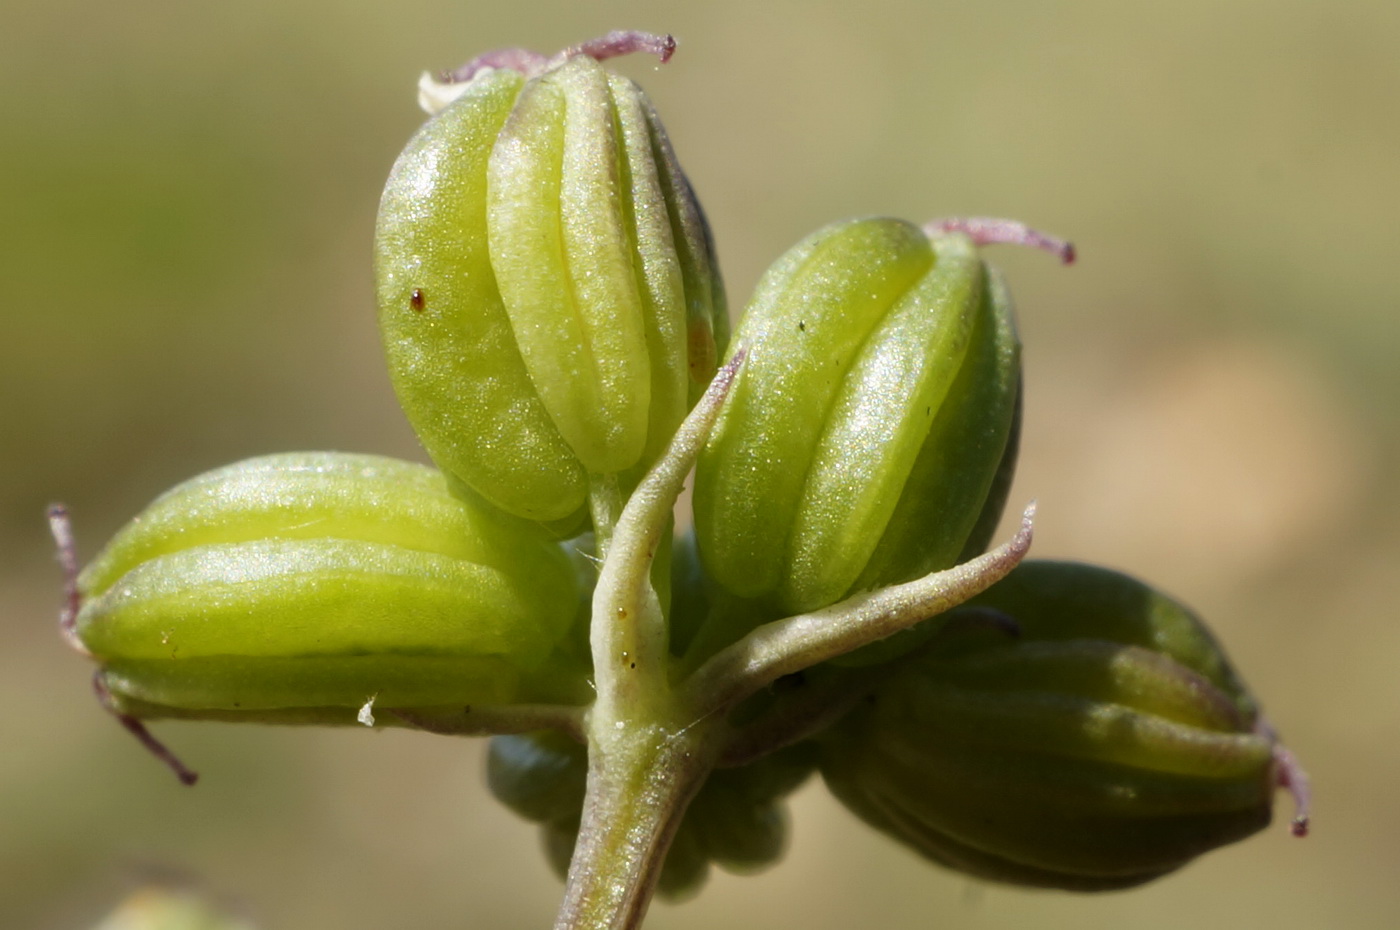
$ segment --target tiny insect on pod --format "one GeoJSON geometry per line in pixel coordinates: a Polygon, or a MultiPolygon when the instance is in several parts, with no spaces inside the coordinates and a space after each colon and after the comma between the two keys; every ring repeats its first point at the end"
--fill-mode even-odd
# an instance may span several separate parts
{"type": "Polygon", "coordinates": [[[452,496],[442,475],[428,467],[376,456],[329,453],[294,453],[251,459],[195,477],[161,496],[121,531],[75,581],[69,637],[101,665],[101,682],[118,711],[140,717],[170,716],[350,723],[367,702],[384,709],[527,701],[583,687],[585,668],[569,664],[560,648],[576,613],[577,579],[565,553],[534,525],[452,496]]]}
{"type": "Polygon", "coordinates": [[[1017,884],[1089,891],[1128,887],[1162,876],[1212,848],[1244,838],[1269,824],[1275,785],[1292,785],[1301,802],[1295,833],[1307,824],[1304,777],[1267,728],[1214,638],[1189,610],[1131,578],[1105,569],[1071,563],[1024,562],[1003,581],[950,615],[938,637],[896,665],[865,702],[823,736],[822,772],[833,793],[863,820],[937,862],[979,877],[1017,884]]]}
{"type": "Polygon", "coordinates": [[[707,226],[653,107],[635,83],[605,71],[591,55],[580,52],[547,64],[519,55],[489,59],[523,67],[470,67],[442,110],[410,141],[391,173],[382,201],[375,241],[381,329],[395,388],[407,416],[437,464],[487,500],[518,516],[543,521],[566,520],[584,505],[590,475],[640,473],[657,457],[713,373],[727,334],[727,311],[707,226]]]}
{"type": "MultiPolygon", "coordinates": [[[[862,219],[828,226],[798,245],[766,272],[734,339],[751,351],[696,469],[695,514],[700,553],[715,582],[732,594],[764,603],[774,612],[793,613],[829,605],[854,591],[899,582],[953,565],[985,544],[1000,515],[1015,458],[1020,362],[1011,301],[1001,277],[981,260],[977,246],[1007,236],[969,234],[966,224],[919,227],[895,219],[862,219]]],[[[1045,240],[1068,260],[1068,245],[1045,240]]],[[[996,232],[1025,229],[1009,222],[996,232]]]]}
{"type": "MultiPolygon", "coordinates": [[[[712,771],[689,806],[673,840],[661,873],[658,889],[663,896],[676,901],[697,893],[708,877],[711,863],[737,875],[759,871],[778,862],[787,846],[788,822],[783,800],[816,770],[816,745],[807,743],[789,747],[740,767],[712,771]]],[[[566,871],[573,853],[583,806],[588,763],[586,747],[557,732],[541,732],[492,737],[488,757],[488,784],[496,798],[520,816],[541,825],[550,862],[561,877],[566,871]]]]}

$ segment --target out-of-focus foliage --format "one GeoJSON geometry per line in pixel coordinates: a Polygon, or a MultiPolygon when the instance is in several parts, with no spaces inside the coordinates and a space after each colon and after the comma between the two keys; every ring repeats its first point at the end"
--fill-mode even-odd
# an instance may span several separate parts
{"type": "Polygon", "coordinates": [[[1393,603],[1400,597],[1400,496],[1394,484],[1400,436],[1400,285],[1392,253],[1400,235],[1399,7],[1385,0],[1122,3],[706,3],[393,3],[97,4],[59,0],[10,8],[0,38],[0,290],[0,737],[0,926],[90,927],[148,866],[177,864],[252,904],[261,922],[277,927],[540,926],[551,920],[560,888],[539,857],[533,830],[493,803],[481,782],[483,744],[406,733],[316,732],[166,725],[158,729],[205,777],[184,790],[99,711],[87,690],[88,665],[65,651],[52,625],[59,591],[41,516],[50,499],[71,505],[83,558],[160,491],[202,470],[252,455],[292,449],[339,449],[424,459],[392,396],[375,331],[370,249],[377,200],[392,160],[422,117],[414,102],[416,75],[507,44],[551,50],[619,26],[674,31],[682,45],[664,69],[638,57],[616,63],[653,97],[712,222],[733,305],[743,306],[761,270],[808,230],[847,215],[1010,215],[1075,239],[1082,261],[1070,271],[1014,249],[991,257],[1017,279],[1028,391],[1021,467],[1010,506],[1040,499],[1036,555],[1097,561],[1148,577],[1207,616],[1288,742],[1310,763],[1318,790],[1314,837],[1291,841],[1284,826],[1138,892],[1089,899],[984,889],[938,874],[842,813],[813,784],[795,798],[791,855],[769,874],[740,883],[721,877],[684,910],[656,909],[652,926],[1123,927],[1235,926],[1383,928],[1399,922],[1400,710],[1393,603]]]}
{"type": "Polygon", "coordinates": [[[140,890],[133,894],[96,926],[93,930],[255,930],[253,925],[242,918],[232,916],[194,892],[152,886],[140,890]]]}

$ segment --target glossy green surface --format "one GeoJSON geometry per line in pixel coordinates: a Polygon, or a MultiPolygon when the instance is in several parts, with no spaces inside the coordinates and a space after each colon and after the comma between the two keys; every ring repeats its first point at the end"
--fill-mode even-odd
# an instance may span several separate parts
{"type": "Polygon", "coordinates": [[[381,204],[376,249],[381,328],[399,400],[436,461],[488,500],[514,514],[545,521],[564,519],[584,505],[587,475],[641,471],[659,454],[716,365],[716,335],[724,338],[724,300],[703,218],[650,103],[633,82],[609,74],[592,59],[578,56],[528,82],[510,71],[487,72],[417,134],[395,165],[381,204]]]}
{"type": "Polygon", "coordinates": [[[105,592],[121,575],[152,559],[195,547],[266,539],[311,540],[330,538],[371,542],[436,553],[499,568],[544,557],[538,531],[527,523],[464,502],[451,492],[442,474],[429,467],[384,456],[328,452],[291,452],[251,458],[200,474],[166,491],[121,529],[82,573],[79,586],[87,597],[105,592]]]}
{"type": "Polygon", "coordinates": [[[77,619],[77,636],[106,670],[109,687],[128,698],[177,708],[254,709],[363,705],[371,696],[391,707],[516,700],[521,673],[536,674],[567,635],[576,608],[577,577],[563,552],[525,521],[464,504],[450,494],[440,473],[426,467],[374,456],[295,453],[249,460],[195,478],[166,493],[121,531],[79,580],[83,603],[77,619]]]}
{"type": "Polygon", "coordinates": [[[830,604],[854,589],[900,581],[951,565],[967,544],[1007,445],[1019,372],[1019,350],[1006,291],[985,269],[970,240],[957,234],[931,240],[918,228],[898,220],[868,219],[832,225],[808,238],[770,268],[735,335],[735,345],[748,347],[749,356],[697,468],[695,504],[697,535],[706,566],[719,584],[740,597],[762,599],[778,611],[795,612],[830,604]]]}
{"type": "Polygon", "coordinates": [[[398,158],[382,197],[375,243],[376,273],[380,326],[392,380],[404,411],[435,462],[508,511],[539,520],[563,519],[583,505],[587,476],[552,421],[528,375],[492,269],[487,240],[487,165],[496,139],[525,81],[519,74],[499,69],[481,77],[451,106],[423,126],[398,158]]]}

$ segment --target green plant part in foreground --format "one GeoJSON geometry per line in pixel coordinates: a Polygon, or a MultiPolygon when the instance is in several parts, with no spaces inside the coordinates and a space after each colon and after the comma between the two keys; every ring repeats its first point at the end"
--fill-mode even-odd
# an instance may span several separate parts
{"type": "MultiPolygon", "coordinates": [[[[1020,350],[1010,296],[1001,277],[980,258],[979,244],[1029,241],[1073,261],[1071,247],[1010,223],[934,223],[923,229],[901,220],[878,218],[835,223],[803,240],[768,269],[744,315],[735,343],[753,348],[696,468],[695,532],[705,569],[731,597],[701,637],[701,648],[734,638],[765,619],[826,606],[854,592],[914,579],[981,553],[1002,511],[1014,463],[1019,422],[1020,350]]],[[[917,636],[900,636],[852,657],[862,663],[890,658],[916,644],[917,636]]]]}
{"type": "MultiPolygon", "coordinates": [[[[898,665],[858,708],[823,736],[823,775],[835,794],[861,818],[936,862],[995,881],[1085,891],[1130,887],[1168,873],[1203,852],[1250,835],[1270,823],[1274,784],[1291,763],[1259,720],[1257,709],[1211,635],[1190,611],[1132,578],[1097,567],[1071,563],[1024,562],[1002,582],[953,612],[942,635],[898,665]]],[[[1305,809],[1294,826],[1306,827],[1305,809]]]]}
{"type": "Polygon", "coordinates": [[[711,376],[728,330],[724,296],[703,216],[650,101],[633,82],[607,72],[587,54],[575,54],[529,78],[510,68],[482,69],[454,88],[454,97],[412,139],[392,170],[380,208],[375,250],[381,329],[396,390],[410,420],[438,465],[494,504],[525,518],[562,521],[583,508],[591,476],[623,474],[629,485],[656,459],[711,376]]]}
{"type": "Polygon", "coordinates": [[[267,716],[349,723],[368,701],[383,709],[516,702],[582,689],[586,669],[565,664],[558,649],[574,616],[575,574],[562,551],[528,523],[465,503],[449,493],[444,477],[428,467],[376,456],[329,453],[293,453],[247,460],[192,479],[166,493],[123,529],[75,582],[81,605],[72,620],[72,637],[102,665],[102,682],[119,706],[141,704],[142,715],[267,716]]]}
{"type": "Polygon", "coordinates": [[[769,270],[728,348],[723,295],[703,215],[647,98],[598,62],[636,50],[670,56],[670,37],[618,32],[549,57],[513,48],[487,54],[420,88],[432,118],[408,144],[386,185],[375,242],[380,321],[391,377],[408,418],[438,468],[364,455],[299,453],[251,459],[194,478],[154,501],[80,574],[66,510],[50,512],[68,585],[60,629],[94,663],[102,703],[187,783],[195,776],[147,732],[144,721],[165,718],[401,727],[437,734],[494,736],[487,779],[498,800],[541,827],[551,859],[566,876],[557,929],[639,927],[655,892],[678,898],[698,890],[711,865],[749,873],[779,860],[788,834],[783,800],[818,764],[832,791],[865,821],[937,861],[994,881],[1077,889],[1116,888],[1147,880],[1267,823],[1278,784],[1306,801],[1306,784],[1199,620],[1143,584],[1097,568],[1022,563],[1032,541],[1033,504],[1010,539],[984,553],[1013,479],[1021,412],[1020,348],[1007,287],[979,253],[987,243],[1028,243],[1072,260],[1071,247],[1012,221],[862,219],[827,226],[802,242],[769,270]],[[675,506],[694,467],[696,526],[673,541],[675,506]]]}

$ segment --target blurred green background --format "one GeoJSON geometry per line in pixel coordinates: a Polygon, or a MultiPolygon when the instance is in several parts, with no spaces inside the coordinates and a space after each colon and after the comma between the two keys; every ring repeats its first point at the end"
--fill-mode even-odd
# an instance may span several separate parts
{"type": "Polygon", "coordinates": [[[414,105],[416,75],[506,44],[551,50],[619,26],[675,32],[682,47],[664,70],[639,57],[617,66],[646,84],[710,213],[736,311],[767,262],[820,223],[858,213],[1011,215],[1075,239],[1083,259],[1066,271],[1041,254],[997,251],[1019,297],[1027,352],[1028,428],[1015,498],[1041,501],[1037,554],[1098,560],[1144,575],[1205,613],[1317,782],[1314,837],[1293,841],[1282,824],[1141,891],[1086,898],[979,886],[929,866],[859,825],[812,784],[795,799],[793,848],[783,864],[759,878],[718,878],[690,905],[654,908],[649,927],[1385,928],[1400,926],[1400,530],[1396,474],[1400,383],[1400,6],[1388,0],[1185,0],[1171,4],[987,2],[452,2],[7,3],[0,53],[0,709],[0,927],[82,928],[149,876],[177,875],[232,901],[266,928],[545,927],[560,894],[530,828],[496,808],[480,786],[481,745],[403,733],[309,732],[172,724],[158,729],[205,777],[184,790],[96,707],[85,662],[64,650],[53,628],[60,583],[41,514],[52,499],[71,505],[84,557],[158,492],[195,471],[275,450],[325,448],[422,456],[391,395],[376,343],[368,254],[378,191],[397,151],[422,118],[414,105]]]}

